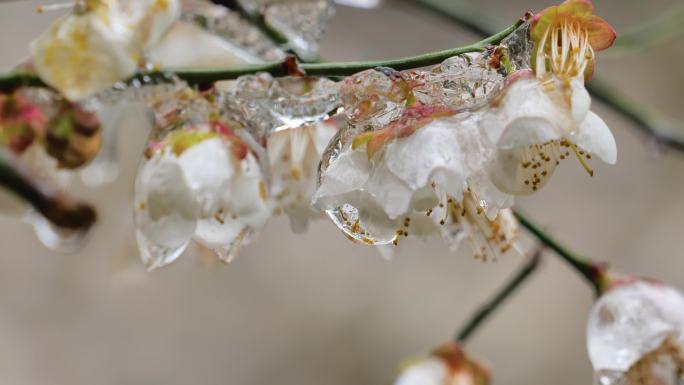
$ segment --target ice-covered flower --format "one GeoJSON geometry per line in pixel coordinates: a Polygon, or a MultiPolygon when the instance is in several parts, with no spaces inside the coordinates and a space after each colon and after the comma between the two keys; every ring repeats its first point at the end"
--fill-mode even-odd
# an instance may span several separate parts
{"type": "Polygon", "coordinates": [[[174,20],[180,15],[180,0],[125,0],[117,1],[83,0],[76,2],[72,13],[56,22],[32,43],[30,48],[35,68],[41,78],[71,100],[77,100],[109,87],[115,83],[134,74],[144,55],[144,51],[157,41],[174,20]]]}
{"type": "Polygon", "coordinates": [[[308,227],[308,221],[321,215],[311,209],[311,198],[316,188],[318,167],[322,155],[328,143],[337,131],[337,126],[331,121],[323,121],[316,123],[302,125],[298,127],[279,130],[274,132],[268,137],[267,146],[272,181],[271,192],[277,211],[281,211],[289,216],[291,228],[296,232],[303,232],[308,227]]]}
{"type": "Polygon", "coordinates": [[[344,132],[329,144],[330,159],[325,160],[320,174],[319,187],[314,196],[314,204],[326,212],[350,239],[369,244],[397,244],[400,239],[409,235],[426,236],[440,234],[455,245],[465,236],[472,240],[478,255],[495,257],[510,246],[518,224],[505,209],[512,204],[512,199],[499,191],[484,177],[482,171],[493,151],[479,127],[480,113],[459,113],[446,107],[430,107],[419,105],[405,109],[401,116],[380,129],[356,135],[353,139],[344,140],[344,132]]]}
{"type": "Polygon", "coordinates": [[[185,249],[192,239],[204,246],[215,251],[222,260],[228,261],[232,259],[242,243],[263,226],[271,211],[264,179],[257,160],[244,143],[223,126],[207,125],[181,128],[171,132],[162,141],[151,145],[140,169],[136,183],[135,205],[136,233],[142,258],[149,270],[173,262],[185,249]]]}
{"type": "Polygon", "coordinates": [[[309,220],[321,216],[320,212],[310,209],[311,196],[316,187],[318,165],[328,142],[338,129],[336,121],[328,118],[339,108],[337,84],[329,79],[297,76],[278,78],[264,73],[237,78],[239,79],[221,84],[218,99],[221,114],[231,120],[260,147],[265,145],[265,153],[259,157],[269,172],[269,192],[273,199],[275,214],[288,214],[292,230],[298,232],[305,231],[309,220]]]}
{"type": "Polygon", "coordinates": [[[511,246],[517,230],[517,222],[509,210],[513,203],[513,197],[500,191],[488,178],[486,168],[494,154],[494,146],[482,128],[483,110],[503,82],[503,78],[487,66],[487,59],[476,56],[450,58],[430,71],[413,71],[399,72],[389,69],[379,69],[362,72],[344,80],[340,88],[347,124],[330,143],[321,162],[318,187],[313,200],[314,205],[327,213],[336,225],[353,241],[374,245],[394,245],[407,236],[426,237],[441,236],[455,249],[464,238],[470,240],[476,255],[483,259],[495,258],[511,246]]]}
{"type": "Polygon", "coordinates": [[[684,369],[684,295],[677,289],[651,281],[632,278],[627,278],[615,284],[600,297],[590,313],[587,329],[587,342],[589,355],[596,373],[596,385],[676,385],[681,383],[684,369]]]}
{"type": "Polygon", "coordinates": [[[610,47],[615,37],[615,33],[608,23],[593,14],[593,6],[589,0],[568,0],[560,5],[548,8],[535,16],[531,22],[530,35],[533,42],[532,63],[533,71],[523,69],[509,76],[503,95],[493,103],[493,107],[486,125],[488,134],[500,150],[490,168],[490,174],[494,182],[501,190],[514,194],[529,194],[541,188],[549,179],[560,160],[574,155],[590,175],[594,173],[587,161],[593,154],[609,164],[615,163],[617,156],[616,144],[612,134],[601,118],[590,110],[590,97],[584,86],[585,78],[589,79],[594,66],[594,52],[610,47]]]}
{"type": "Polygon", "coordinates": [[[448,343],[435,350],[430,356],[414,363],[408,366],[399,374],[398,378],[394,381],[394,385],[486,385],[490,383],[490,375],[489,370],[479,363],[468,357],[459,345],[455,343],[448,343]]]}

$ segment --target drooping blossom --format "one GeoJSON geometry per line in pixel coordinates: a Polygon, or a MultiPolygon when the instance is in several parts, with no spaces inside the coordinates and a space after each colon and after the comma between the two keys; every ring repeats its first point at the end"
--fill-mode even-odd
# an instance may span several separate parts
{"type": "Polygon", "coordinates": [[[243,142],[225,127],[210,124],[181,127],[171,132],[162,141],[151,144],[139,172],[136,184],[135,211],[138,244],[143,261],[150,270],[173,262],[185,249],[193,239],[202,245],[215,251],[220,258],[227,261],[231,260],[241,245],[263,226],[271,211],[264,179],[258,161],[243,142]]]}
{"type": "Polygon", "coordinates": [[[337,119],[329,119],[337,110],[340,104],[337,92],[337,84],[329,79],[298,76],[274,78],[266,73],[241,77],[234,82],[224,82],[221,86],[220,97],[221,113],[231,119],[246,132],[258,147],[264,146],[266,150],[260,160],[268,171],[269,189],[274,205],[274,214],[286,214],[290,220],[291,228],[296,232],[304,232],[310,220],[322,217],[321,213],[311,208],[311,198],[316,187],[318,166],[323,152],[329,141],[338,129],[337,119]]]}
{"type": "Polygon", "coordinates": [[[482,365],[469,357],[457,343],[447,343],[437,349],[428,357],[409,365],[399,374],[398,378],[394,381],[394,385],[487,385],[491,383],[489,370],[482,365]]]}
{"type": "Polygon", "coordinates": [[[398,244],[401,239],[411,235],[421,237],[440,235],[455,248],[463,238],[471,240],[476,254],[482,258],[495,257],[509,248],[517,230],[517,223],[508,209],[512,204],[512,197],[499,191],[488,179],[484,170],[493,155],[493,146],[481,128],[482,113],[478,110],[492,94],[479,89],[472,93],[474,85],[465,80],[461,67],[456,67],[452,82],[445,82],[442,72],[434,77],[413,71],[405,73],[372,70],[355,75],[345,81],[341,89],[346,113],[349,120],[348,126],[333,139],[322,162],[318,188],[314,197],[314,204],[329,215],[339,228],[352,240],[373,245],[398,244]],[[432,82],[458,85],[447,92],[436,85],[426,84],[432,82]],[[420,102],[452,100],[451,105],[439,104],[428,105],[420,102]],[[468,93],[468,97],[459,97],[458,90],[468,93]]]}
{"type": "Polygon", "coordinates": [[[34,66],[42,80],[59,91],[71,100],[77,100],[106,88],[134,74],[138,67],[144,60],[144,54],[163,34],[175,19],[180,15],[180,0],[125,0],[117,1],[83,0],[76,2],[72,13],[57,21],[31,44],[30,48],[34,66]]]}
{"type": "Polygon", "coordinates": [[[513,194],[529,194],[541,188],[549,179],[560,160],[575,156],[589,174],[594,175],[588,161],[593,154],[611,165],[616,162],[617,153],[615,141],[611,132],[601,118],[590,110],[590,97],[584,86],[585,79],[589,79],[594,68],[595,52],[608,48],[615,38],[615,33],[611,26],[598,16],[593,15],[593,6],[589,0],[568,0],[560,5],[546,8],[531,20],[530,35],[534,45],[531,60],[533,71],[523,69],[509,76],[504,94],[495,101],[485,125],[488,134],[498,148],[498,154],[489,168],[492,181],[503,191],[513,194]]]}
{"type": "Polygon", "coordinates": [[[587,330],[587,343],[589,355],[596,373],[596,385],[678,385],[683,380],[684,366],[684,296],[679,290],[654,281],[628,277],[623,277],[613,282],[597,301],[589,316],[587,330]]]}
{"type": "Polygon", "coordinates": [[[277,209],[289,216],[292,230],[296,232],[303,232],[307,228],[309,220],[317,218],[319,214],[310,208],[311,198],[316,188],[318,167],[321,156],[329,141],[337,131],[336,123],[323,121],[318,123],[308,124],[293,128],[275,131],[268,137],[267,146],[272,182],[271,192],[277,209]]]}

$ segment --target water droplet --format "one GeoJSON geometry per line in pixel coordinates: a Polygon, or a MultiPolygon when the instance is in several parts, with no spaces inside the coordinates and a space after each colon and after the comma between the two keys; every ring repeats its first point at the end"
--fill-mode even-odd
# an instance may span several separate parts
{"type": "Polygon", "coordinates": [[[173,262],[183,253],[190,243],[189,239],[177,246],[170,247],[156,244],[152,242],[146,237],[142,231],[136,229],[136,237],[141,258],[148,271],[167,265],[173,262]]]}

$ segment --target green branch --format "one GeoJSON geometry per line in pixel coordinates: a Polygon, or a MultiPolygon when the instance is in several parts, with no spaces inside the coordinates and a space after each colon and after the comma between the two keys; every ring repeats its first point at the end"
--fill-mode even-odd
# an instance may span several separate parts
{"type": "MultiPolygon", "coordinates": [[[[398,59],[371,61],[316,63],[300,63],[294,69],[299,69],[312,76],[349,76],[361,71],[378,67],[389,67],[399,70],[403,70],[438,64],[447,59],[464,53],[481,51],[489,45],[497,44],[522,24],[523,20],[519,20],[507,28],[481,41],[466,46],[398,59]]],[[[166,69],[162,71],[140,72],[134,77],[160,77],[170,73],[175,75],[191,84],[202,87],[207,86],[216,81],[234,79],[241,76],[263,72],[276,76],[286,76],[293,70],[288,60],[284,62],[278,62],[226,68],[188,69],[166,69]]],[[[9,92],[23,86],[46,86],[36,74],[23,72],[8,73],[0,76],[0,91],[9,92]]]]}
{"type": "Polygon", "coordinates": [[[534,253],[524,265],[492,299],[480,307],[480,308],[468,321],[457,334],[456,341],[460,343],[465,343],[477,328],[508,298],[530,277],[540,264],[543,249],[539,248],[534,253]]]}

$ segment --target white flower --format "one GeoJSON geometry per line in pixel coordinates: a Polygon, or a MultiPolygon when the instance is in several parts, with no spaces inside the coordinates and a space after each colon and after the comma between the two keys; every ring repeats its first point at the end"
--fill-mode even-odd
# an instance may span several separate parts
{"type": "Polygon", "coordinates": [[[460,347],[454,343],[450,343],[443,346],[438,349],[429,357],[423,359],[407,367],[403,370],[395,381],[393,385],[486,385],[490,383],[490,376],[488,370],[479,364],[467,357],[460,347]]]}
{"type": "Polygon", "coordinates": [[[272,178],[271,193],[276,205],[276,210],[285,212],[289,217],[292,230],[296,232],[302,232],[306,230],[309,220],[316,218],[320,214],[312,210],[310,205],[312,196],[316,188],[318,167],[322,155],[328,143],[337,131],[337,127],[332,123],[322,122],[307,124],[294,128],[288,128],[276,131],[268,137],[267,148],[272,178]]]}
{"type": "Polygon", "coordinates": [[[320,184],[313,201],[318,208],[326,211],[336,224],[353,240],[374,245],[394,244],[410,234],[421,236],[441,234],[455,245],[466,234],[475,242],[477,254],[483,251],[483,257],[498,249],[493,257],[510,246],[515,221],[509,213],[499,214],[512,204],[512,199],[494,188],[482,172],[493,150],[479,126],[480,115],[471,113],[456,114],[448,109],[419,106],[405,111],[402,116],[382,129],[358,135],[351,144],[340,140],[331,142],[331,146],[340,148],[321,170],[320,184]]]}
{"type": "Polygon", "coordinates": [[[151,157],[143,163],[137,179],[135,204],[138,243],[144,263],[151,269],[171,263],[184,251],[191,239],[214,251],[225,261],[232,259],[243,241],[263,226],[270,213],[265,184],[257,161],[251,153],[242,149],[236,151],[228,140],[209,131],[178,132],[176,137],[167,138],[162,148],[156,149],[151,157]]]}
{"type": "Polygon", "coordinates": [[[684,297],[679,290],[657,283],[638,280],[618,285],[601,296],[594,306],[589,317],[587,329],[587,341],[589,356],[596,372],[596,383],[600,385],[625,384],[635,385],[640,384],[678,384],[684,369],[684,297]]]}
{"type": "Polygon", "coordinates": [[[71,100],[77,100],[106,88],[134,74],[145,50],[155,43],[174,20],[178,17],[180,10],[180,0],[157,0],[129,1],[114,2],[97,1],[77,2],[73,12],[55,23],[32,43],[30,48],[34,65],[39,75],[44,81],[58,90],[71,100]]]}
{"type": "Polygon", "coordinates": [[[491,140],[496,144],[498,151],[489,169],[489,175],[497,187],[505,192],[517,195],[530,194],[543,186],[549,179],[559,162],[569,156],[575,156],[586,170],[593,175],[593,171],[586,162],[594,154],[607,163],[612,164],[616,163],[617,153],[616,144],[612,134],[602,119],[589,110],[590,98],[586,90],[581,76],[565,80],[551,75],[544,80],[536,78],[521,78],[513,81],[507,88],[495,107],[490,111],[484,121],[483,126],[491,140]]]}

